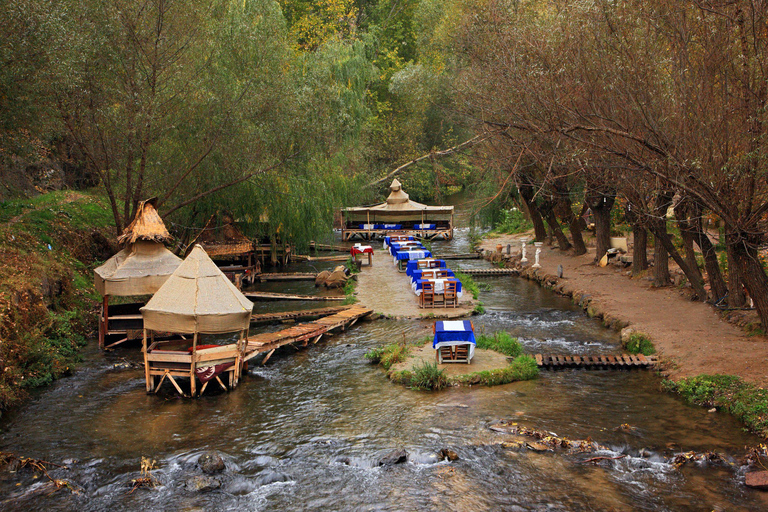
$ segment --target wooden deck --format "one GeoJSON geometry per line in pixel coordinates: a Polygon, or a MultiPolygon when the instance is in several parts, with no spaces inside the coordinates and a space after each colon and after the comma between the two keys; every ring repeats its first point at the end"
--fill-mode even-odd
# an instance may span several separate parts
{"type": "Polygon", "coordinates": [[[345,296],[331,296],[309,295],[288,294],[265,292],[243,292],[243,295],[250,299],[263,300],[290,300],[313,301],[341,301],[345,300],[345,296]]]}
{"type": "Polygon", "coordinates": [[[535,358],[538,366],[544,368],[573,368],[614,369],[623,368],[627,369],[636,368],[655,368],[658,364],[658,360],[657,356],[645,356],[641,354],[633,355],[626,354],[614,355],[584,356],[579,356],[552,354],[535,354],[535,358]]]}
{"type": "Polygon", "coordinates": [[[255,279],[262,282],[269,281],[285,281],[308,280],[314,281],[317,275],[313,273],[262,273],[255,276],[255,279]]]}
{"type": "Polygon", "coordinates": [[[358,305],[354,305],[345,310],[329,316],[321,318],[312,322],[300,324],[278,332],[257,334],[248,337],[245,352],[244,361],[247,361],[261,354],[267,353],[261,364],[265,364],[277,348],[288,345],[299,343],[303,346],[307,346],[311,340],[313,344],[318,342],[324,334],[335,329],[344,330],[354,324],[360,319],[371,314],[373,310],[358,305]]]}
{"type": "Polygon", "coordinates": [[[319,308],[306,310],[259,314],[252,315],[251,319],[251,323],[259,324],[280,322],[280,321],[323,316],[332,315],[351,308],[353,306],[334,306],[336,307],[319,308]]]}
{"type": "Polygon", "coordinates": [[[509,268],[489,268],[487,269],[463,269],[459,270],[461,273],[473,276],[485,276],[508,275],[516,275],[520,273],[517,269],[509,268]]]}

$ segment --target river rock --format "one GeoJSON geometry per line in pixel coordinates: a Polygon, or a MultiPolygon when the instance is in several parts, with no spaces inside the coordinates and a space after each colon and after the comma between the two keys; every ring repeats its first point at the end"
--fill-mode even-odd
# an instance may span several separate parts
{"type": "Polygon", "coordinates": [[[768,490],[768,471],[754,471],[756,472],[745,473],[745,486],[753,488],[763,490],[768,490]]]}
{"type": "Polygon", "coordinates": [[[454,451],[450,449],[446,448],[440,450],[439,455],[441,459],[447,459],[450,461],[455,461],[459,459],[459,458],[458,454],[454,451]]]}
{"type": "Polygon", "coordinates": [[[267,485],[278,482],[287,482],[292,480],[288,475],[278,472],[269,470],[264,470],[257,478],[257,483],[260,485],[267,485]]]}
{"type": "Polygon", "coordinates": [[[379,459],[378,464],[380,466],[386,466],[398,464],[407,462],[408,453],[403,449],[399,449],[391,452],[379,459]]]}
{"type": "Polygon", "coordinates": [[[622,345],[622,346],[626,346],[626,345],[629,341],[631,335],[637,331],[632,327],[630,326],[622,329],[620,333],[620,337],[622,345]]]}
{"type": "Polygon", "coordinates": [[[216,451],[207,451],[200,456],[198,460],[198,465],[203,472],[207,474],[213,474],[221,471],[225,469],[225,464],[223,459],[216,451]]]}
{"type": "Polygon", "coordinates": [[[526,448],[533,451],[539,452],[548,451],[550,448],[546,445],[542,443],[531,441],[530,441],[526,443],[526,448]]]}
{"type": "Polygon", "coordinates": [[[186,485],[187,489],[196,492],[208,492],[217,489],[221,487],[221,482],[217,479],[213,477],[202,475],[198,475],[187,480],[186,485]]]}

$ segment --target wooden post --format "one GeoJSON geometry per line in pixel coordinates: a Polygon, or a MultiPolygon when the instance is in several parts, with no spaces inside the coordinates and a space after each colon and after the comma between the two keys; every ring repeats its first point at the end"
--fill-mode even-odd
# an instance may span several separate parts
{"type": "Polygon", "coordinates": [[[147,329],[143,329],[143,341],[142,348],[144,361],[145,371],[145,377],[147,393],[151,392],[152,385],[150,372],[150,368],[148,363],[147,346],[147,329]]]}
{"type": "Polygon", "coordinates": [[[102,308],[102,317],[100,318],[99,331],[99,348],[103,350],[105,346],[105,339],[108,329],[108,311],[109,295],[104,295],[103,299],[102,308]]]}
{"type": "Polygon", "coordinates": [[[193,336],[192,357],[190,372],[190,384],[191,396],[194,397],[196,390],[196,379],[195,375],[196,359],[196,349],[198,337],[198,333],[196,331],[193,336]]]}

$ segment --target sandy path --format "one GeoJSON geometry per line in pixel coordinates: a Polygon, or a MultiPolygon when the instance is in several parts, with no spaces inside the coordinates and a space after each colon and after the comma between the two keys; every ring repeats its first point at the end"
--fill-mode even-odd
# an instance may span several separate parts
{"type": "MultiPolygon", "coordinates": [[[[376,312],[390,316],[405,318],[418,318],[432,314],[437,318],[456,318],[470,315],[474,306],[471,295],[467,290],[459,300],[459,308],[448,308],[420,309],[418,303],[418,297],[412,292],[410,280],[406,274],[398,272],[388,251],[377,248],[374,255],[372,267],[363,266],[360,274],[358,274],[357,297],[360,303],[376,312]]],[[[373,242],[379,246],[380,242],[373,242]]]]}
{"type": "MultiPolygon", "coordinates": [[[[768,340],[764,337],[745,335],[741,329],[720,318],[719,314],[709,305],[688,300],[672,287],[653,289],[648,281],[641,278],[631,279],[615,266],[601,268],[592,264],[594,249],[590,249],[586,255],[575,256],[544,246],[541,255],[542,272],[556,277],[558,264],[564,266],[563,278],[557,282],[565,292],[579,291],[589,295],[598,311],[626,321],[634,328],[649,335],[666,364],[671,379],[702,374],[733,374],[764,387],[768,385],[768,340]]],[[[513,235],[485,240],[480,247],[493,251],[499,242],[506,248],[507,242],[520,249],[520,244],[513,235]]],[[[529,246],[528,256],[533,264],[533,251],[529,246]]]]}

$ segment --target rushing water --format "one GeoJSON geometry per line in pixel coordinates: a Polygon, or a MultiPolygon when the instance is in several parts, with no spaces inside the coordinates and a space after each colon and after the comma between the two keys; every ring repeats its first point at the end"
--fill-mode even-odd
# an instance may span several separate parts
{"type": "MultiPolygon", "coordinates": [[[[760,440],[745,433],[733,418],[686,405],[659,390],[659,378],[646,371],[544,371],[538,380],[490,388],[456,388],[437,393],[416,392],[388,382],[382,370],[365,362],[365,352],[390,340],[423,337],[427,322],[382,320],[362,324],[302,351],[284,348],[263,367],[255,367],[231,393],[212,393],[195,400],[175,398],[169,386],[160,396],[145,394],[142,370],[115,368],[116,363],[141,360],[136,346],[102,354],[92,343],[78,372],[37,395],[29,404],[2,419],[0,449],[55,462],[66,461],[70,469],[52,469],[51,477],[69,480],[80,492],[53,491],[46,479],[29,471],[0,475],[0,507],[4,510],[702,510],[766,510],[768,503],[761,493],[743,487],[743,470],[735,460],[760,440]],[[503,418],[574,439],[591,438],[610,449],[597,455],[626,457],[596,465],[579,463],[585,456],[504,449],[498,442],[503,436],[487,427],[503,418]],[[194,462],[205,449],[215,449],[225,456],[227,467],[218,490],[201,494],[187,489],[186,482],[199,473],[194,462]],[[735,466],[691,465],[678,469],[667,462],[671,453],[689,451],[719,451],[733,458],[735,466]],[[131,491],[128,481],[139,476],[140,457],[156,459],[158,488],[131,491]],[[379,457],[399,447],[409,452],[409,462],[391,467],[377,467],[379,457]],[[436,453],[444,447],[457,451],[459,461],[438,463],[436,453]]],[[[618,336],[584,315],[567,300],[520,278],[482,278],[490,286],[481,295],[488,313],[473,319],[477,330],[506,330],[519,337],[528,352],[605,353],[617,350],[618,336]]],[[[467,252],[467,231],[462,230],[453,243],[434,243],[435,252],[467,252]]],[[[313,294],[312,283],[278,284],[271,289],[313,294]]],[[[293,309],[297,304],[257,303],[256,312],[293,309]]],[[[463,261],[465,266],[486,264],[463,261]]],[[[321,302],[298,307],[318,307],[321,302]]]]}

